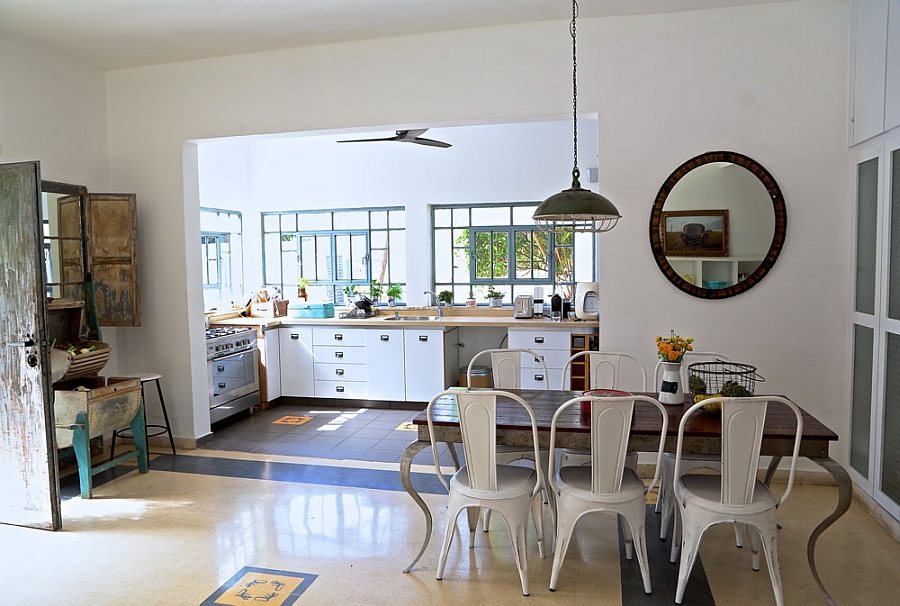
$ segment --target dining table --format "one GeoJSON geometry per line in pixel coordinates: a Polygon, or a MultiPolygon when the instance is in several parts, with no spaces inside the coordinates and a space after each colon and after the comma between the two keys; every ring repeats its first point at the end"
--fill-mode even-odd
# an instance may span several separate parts
{"type": "MultiPolygon", "coordinates": [[[[815,561],[815,548],[819,536],[848,510],[852,499],[852,483],[846,470],[829,456],[830,446],[839,436],[801,407],[803,426],[799,455],[819,465],[831,475],[838,489],[838,499],[834,510],[812,530],[807,543],[807,558],[810,571],[828,604],[835,605],[818,574],[815,561]]],[[[783,457],[792,455],[796,430],[796,417],[788,407],[778,402],[771,402],[767,410],[760,454],[770,458],[763,480],[768,486],[783,457]]],[[[411,470],[413,459],[421,451],[432,446],[426,412],[422,411],[412,422],[417,430],[417,439],[406,447],[400,460],[400,476],[402,485],[422,511],[426,522],[422,546],[404,572],[409,572],[424,554],[431,538],[433,523],[432,515],[426,503],[412,485],[411,470]]],[[[551,420],[558,407],[570,399],[584,395],[581,391],[506,389],[526,400],[533,410],[538,428],[539,447],[549,449],[551,420]]],[[[531,421],[526,411],[512,400],[499,396],[497,400],[497,444],[511,446],[532,447],[531,421]]],[[[721,454],[721,415],[712,413],[693,414],[686,425],[682,452],[694,454],[721,454]]],[[[662,425],[662,416],[653,404],[637,400],[635,404],[629,441],[629,452],[658,452],[662,425]]],[[[452,393],[437,398],[432,407],[435,443],[447,443],[457,469],[459,465],[453,444],[462,442],[457,409],[452,393]]],[[[557,423],[556,448],[590,449],[590,419],[578,406],[573,406],[559,416],[557,423]]],[[[665,439],[665,452],[675,452],[679,425],[683,415],[693,403],[688,393],[683,405],[666,405],[668,428],[665,439]]],[[[657,393],[643,393],[651,397],[657,397],[657,393]]]]}

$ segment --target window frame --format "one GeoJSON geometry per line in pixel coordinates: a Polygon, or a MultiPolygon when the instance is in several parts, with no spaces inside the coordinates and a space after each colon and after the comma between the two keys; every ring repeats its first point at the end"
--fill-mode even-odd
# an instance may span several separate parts
{"type": "MultiPolygon", "coordinates": [[[[482,291],[489,286],[509,287],[510,292],[515,293],[518,287],[528,287],[543,286],[549,288],[550,292],[557,292],[568,287],[574,296],[575,284],[574,267],[583,254],[589,254],[591,261],[591,279],[582,281],[595,281],[597,272],[597,239],[592,237],[589,251],[582,251],[576,256],[576,242],[574,234],[567,235],[569,242],[560,243],[558,234],[541,230],[539,226],[533,222],[526,224],[515,222],[515,208],[528,207],[537,207],[540,202],[520,202],[441,204],[431,205],[432,282],[433,290],[448,289],[452,291],[463,288],[470,292],[478,289],[482,291]],[[492,234],[507,233],[507,276],[502,278],[494,277],[479,277],[477,262],[477,243],[475,234],[488,233],[492,234]],[[449,253],[454,259],[454,251],[468,248],[469,270],[469,281],[459,282],[452,271],[450,281],[438,280],[438,255],[449,253]],[[530,233],[531,261],[530,277],[516,277],[516,234],[530,233]],[[509,209],[509,225],[472,225],[472,209],[509,209]],[[547,256],[547,274],[545,278],[535,276],[534,252],[535,248],[535,234],[546,236],[548,250],[553,252],[547,256]],[[574,275],[568,280],[559,280],[558,250],[570,249],[571,264],[574,275]],[[437,234],[439,230],[448,231],[451,237],[449,251],[437,251],[437,234]],[[458,246],[453,235],[454,231],[468,229],[470,233],[468,247],[458,246]],[[438,226],[436,219],[437,211],[450,210],[450,225],[438,226]],[[456,225],[456,210],[467,210],[467,220],[466,225],[456,225]]],[[[511,299],[505,304],[513,304],[511,299]]]]}
{"type": "MultiPolygon", "coordinates": [[[[330,301],[341,304],[346,302],[344,288],[349,287],[359,287],[368,288],[373,278],[372,260],[374,251],[381,251],[388,259],[384,284],[397,284],[404,288],[406,281],[391,282],[391,240],[399,236],[405,240],[406,224],[406,209],[402,206],[369,207],[273,211],[260,213],[263,283],[267,286],[276,286],[286,291],[289,286],[285,281],[285,266],[279,258],[278,282],[269,282],[269,260],[266,253],[267,235],[280,234],[278,242],[283,242],[286,235],[297,239],[298,275],[304,277],[301,241],[309,237],[316,239],[325,236],[329,238],[329,249],[326,255],[331,279],[326,280],[318,279],[318,241],[316,245],[316,260],[312,263],[317,280],[309,280],[309,287],[326,287],[330,301]],[[365,252],[363,256],[365,267],[364,278],[338,278],[337,251],[337,239],[341,236],[349,236],[352,248],[352,237],[364,236],[365,242],[365,252]],[[299,226],[301,216],[329,214],[330,229],[304,230],[284,230],[282,217],[293,215],[295,225],[299,226]],[[342,213],[360,213],[366,213],[366,227],[354,228],[335,228],[335,215],[342,213]],[[386,237],[384,246],[373,247],[373,232],[385,232],[386,237]],[[385,213],[385,226],[373,226],[373,213],[385,213]],[[266,229],[266,217],[278,216],[278,229],[266,229]],[[391,213],[403,212],[402,226],[392,226],[391,213]]],[[[286,252],[281,244],[279,251],[280,256],[286,252]]]]}

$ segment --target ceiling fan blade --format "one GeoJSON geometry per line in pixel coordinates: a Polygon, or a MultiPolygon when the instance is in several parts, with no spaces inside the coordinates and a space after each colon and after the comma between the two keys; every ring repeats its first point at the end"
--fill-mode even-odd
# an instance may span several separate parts
{"type": "Polygon", "coordinates": [[[398,141],[401,140],[400,137],[394,136],[396,137],[380,138],[367,139],[345,140],[340,140],[336,142],[338,143],[366,142],[394,141],[398,141]]]}
{"type": "Polygon", "coordinates": [[[397,137],[401,140],[412,140],[417,138],[429,129],[428,128],[422,129],[400,130],[396,131],[397,137]]]}
{"type": "Polygon", "coordinates": [[[417,137],[408,141],[419,144],[423,145],[432,146],[443,148],[447,148],[451,147],[451,144],[441,141],[430,139],[417,137]]]}

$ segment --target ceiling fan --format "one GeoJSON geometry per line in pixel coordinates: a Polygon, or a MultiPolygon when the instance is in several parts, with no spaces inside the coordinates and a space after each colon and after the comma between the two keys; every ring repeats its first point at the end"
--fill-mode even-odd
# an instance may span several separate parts
{"type": "Polygon", "coordinates": [[[406,142],[443,148],[450,148],[451,144],[441,141],[419,137],[429,129],[413,129],[411,130],[396,130],[396,135],[392,137],[368,139],[347,140],[337,141],[338,143],[359,142],[368,142],[389,141],[406,142]]]}

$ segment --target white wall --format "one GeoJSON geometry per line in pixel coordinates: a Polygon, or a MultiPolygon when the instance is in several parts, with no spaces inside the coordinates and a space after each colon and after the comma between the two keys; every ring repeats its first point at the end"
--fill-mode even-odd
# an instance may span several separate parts
{"type": "MultiPolygon", "coordinates": [[[[406,268],[407,302],[413,305],[427,304],[423,292],[432,289],[432,267],[429,261],[431,248],[431,208],[432,204],[539,201],[571,184],[572,154],[572,123],[570,119],[510,124],[432,128],[423,136],[451,143],[450,149],[388,142],[337,144],[339,140],[393,136],[393,131],[333,135],[229,138],[200,143],[200,205],[239,210],[244,214],[246,282],[251,291],[262,284],[259,212],[332,208],[400,206],[407,208],[406,232],[407,260],[406,268]]],[[[583,187],[596,190],[597,184],[588,183],[587,167],[597,168],[597,120],[587,118],[579,120],[579,164],[584,174],[583,187]]]]}
{"type": "MultiPolygon", "coordinates": [[[[76,61],[53,52],[0,34],[0,163],[40,161],[42,179],[86,186],[92,192],[110,192],[108,165],[104,72],[98,68],[76,61]]],[[[111,345],[113,356],[103,371],[107,375],[118,375],[116,334],[126,329],[105,328],[103,332],[104,341],[111,345]]]]}
{"type": "MultiPolygon", "coordinates": [[[[607,348],[633,351],[653,368],[653,337],[671,328],[696,338],[698,347],[718,350],[758,365],[769,390],[790,395],[834,428],[844,427],[848,397],[848,345],[834,342],[849,312],[850,238],[849,167],[845,136],[849,3],[845,0],[792,2],[678,14],[579,20],[579,109],[599,114],[601,191],[616,202],[624,217],[614,231],[601,237],[602,344],[607,348]],[[724,301],[702,301],[683,294],[669,284],[655,266],[648,244],[649,213],[659,185],[678,164],[703,151],[733,150],[754,158],[771,172],[785,193],[788,217],[787,242],[777,265],[766,279],[746,294],[724,301]]],[[[438,125],[525,120],[566,114],[570,107],[571,63],[566,21],[359,42],[110,72],[107,78],[108,129],[112,180],[117,189],[137,192],[141,207],[144,329],[129,331],[125,349],[130,362],[159,369],[180,398],[174,400],[176,434],[200,437],[207,429],[187,404],[199,411],[207,405],[202,356],[202,306],[196,244],[199,237],[196,184],[182,181],[184,141],[226,136],[391,125],[438,125]]]]}

